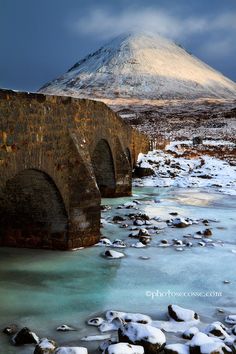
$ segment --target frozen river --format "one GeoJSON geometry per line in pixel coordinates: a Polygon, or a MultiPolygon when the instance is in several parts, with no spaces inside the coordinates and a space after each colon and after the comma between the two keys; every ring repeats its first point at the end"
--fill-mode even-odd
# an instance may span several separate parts
{"type": "MultiPolygon", "coordinates": [[[[104,247],[92,247],[72,252],[65,252],[2,248],[0,250],[0,327],[15,323],[21,327],[26,326],[35,331],[39,336],[54,339],[60,344],[81,344],[79,339],[88,334],[99,334],[98,330],[85,324],[86,320],[109,309],[148,314],[154,319],[165,319],[168,304],[174,303],[194,310],[199,313],[202,321],[208,323],[214,319],[222,320],[226,314],[236,311],[236,277],[235,273],[236,255],[236,196],[224,195],[207,190],[172,188],[141,187],[133,189],[133,197],[112,199],[104,199],[102,204],[111,205],[113,209],[103,212],[104,226],[101,233],[111,239],[121,238],[130,245],[137,240],[128,238],[129,228],[121,228],[111,222],[114,215],[122,215],[142,211],[151,217],[159,217],[163,220],[171,219],[170,212],[177,212],[179,216],[212,220],[209,225],[213,233],[214,246],[200,246],[197,239],[190,239],[194,246],[178,252],[174,247],[159,247],[160,240],[177,238],[183,240],[183,235],[194,234],[207,228],[201,222],[183,229],[166,227],[158,234],[153,234],[151,246],[139,249],[128,247],[120,251],[126,255],[123,259],[110,260],[100,256],[104,251],[104,247]],[[134,199],[139,200],[138,210],[128,209],[115,209],[118,205],[134,199]],[[64,323],[76,327],[79,331],[66,333],[58,333],[55,328],[64,323]],[[202,292],[201,296],[174,296],[173,292],[202,292]],[[155,296],[157,290],[164,293],[169,292],[169,296],[155,296]],[[222,296],[203,296],[211,292],[222,293],[222,296]],[[222,315],[217,309],[222,309],[226,312],[222,315]],[[151,257],[145,261],[140,256],[151,257]],[[226,285],[225,280],[231,281],[226,285]]],[[[6,354],[21,353],[33,353],[33,347],[15,348],[9,344],[7,335],[0,334],[0,352],[6,354]]],[[[82,343],[87,347],[98,347],[98,342],[92,344],[82,343]]],[[[165,222],[160,222],[160,226],[166,226],[165,222]]]]}

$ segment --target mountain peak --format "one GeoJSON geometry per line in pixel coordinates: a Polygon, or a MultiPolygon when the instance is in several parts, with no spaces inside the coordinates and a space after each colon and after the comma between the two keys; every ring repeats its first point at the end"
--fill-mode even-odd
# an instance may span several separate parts
{"type": "Polygon", "coordinates": [[[66,73],[57,79],[45,85],[40,91],[51,94],[70,95],[76,97],[107,99],[119,98],[150,99],[172,99],[219,98],[236,98],[236,84],[188,53],[179,45],[157,34],[146,32],[131,32],[122,34],[111,40],[96,51],[78,62],[66,73]]]}

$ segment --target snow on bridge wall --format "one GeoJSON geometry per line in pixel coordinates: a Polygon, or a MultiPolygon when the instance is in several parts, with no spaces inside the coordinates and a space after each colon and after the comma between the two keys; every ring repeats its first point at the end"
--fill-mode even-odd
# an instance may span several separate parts
{"type": "Polygon", "coordinates": [[[97,242],[100,236],[100,208],[101,196],[111,197],[131,195],[131,182],[132,166],[136,161],[138,153],[147,151],[149,147],[149,142],[146,136],[134,130],[129,126],[116,114],[103,103],[90,100],[40,94],[15,92],[6,90],[0,90],[0,245],[23,247],[65,249],[91,245],[97,242]]]}

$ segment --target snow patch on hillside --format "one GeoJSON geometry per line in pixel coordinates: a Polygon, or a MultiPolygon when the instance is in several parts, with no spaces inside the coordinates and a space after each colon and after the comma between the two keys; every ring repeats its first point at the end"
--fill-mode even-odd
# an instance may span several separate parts
{"type": "Polygon", "coordinates": [[[143,33],[139,34],[134,34],[122,35],[114,39],[96,51],[78,62],[65,74],[42,87],[40,91],[48,94],[65,95],[88,98],[128,98],[149,99],[153,100],[157,99],[204,98],[209,97],[222,98],[236,98],[236,84],[189,53],[180,46],[169,40],[158,35],[154,35],[143,33]]]}

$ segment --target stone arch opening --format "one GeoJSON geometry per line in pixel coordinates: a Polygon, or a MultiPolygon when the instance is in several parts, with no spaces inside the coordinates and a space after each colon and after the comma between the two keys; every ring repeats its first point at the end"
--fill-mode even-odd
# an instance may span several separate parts
{"type": "Polygon", "coordinates": [[[40,248],[67,249],[67,237],[68,217],[62,197],[58,189],[53,181],[48,175],[41,171],[32,169],[22,171],[7,181],[4,189],[0,195],[0,245],[21,247],[40,248]]]}
{"type": "Polygon", "coordinates": [[[108,143],[105,139],[101,139],[97,144],[94,150],[91,158],[93,166],[94,172],[98,186],[102,197],[113,197],[116,189],[116,183],[114,163],[112,153],[110,147],[108,143]]]}

